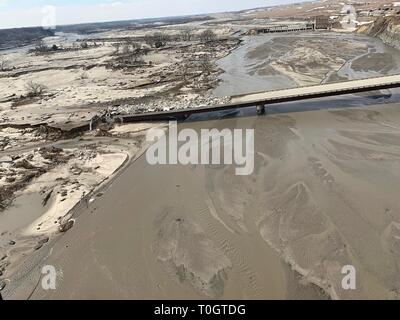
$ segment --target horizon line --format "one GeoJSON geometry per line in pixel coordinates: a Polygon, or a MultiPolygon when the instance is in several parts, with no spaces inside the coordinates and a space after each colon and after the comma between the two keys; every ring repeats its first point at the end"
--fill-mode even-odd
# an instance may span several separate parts
{"type": "MultiPolygon", "coordinates": [[[[51,29],[55,30],[59,27],[73,26],[99,24],[118,22],[125,22],[145,20],[155,20],[176,18],[187,17],[205,16],[209,16],[215,14],[232,13],[238,13],[247,11],[252,10],[265,9],[283,6],[289,4],[278,4],[274,5],[258,7],[252,7],[244,9],[238,10],[229,11],[229,10],[225,11],[207,12],[190,14],[178,15],[148,17],[128,19],[114,20],[91,21],[87,21],[76,23],[70,23],[56,24],[54,29],[52,28],[46,28],[40,25],[32,25],[13,27],[0,27],[0,30],[11,30],[15,29],[36,28],[51,29]]],[[[301,0],[296,3],[292,3],[292,5],[297,4],[308,2],[312,2],[314,0],[301,0]]]]}

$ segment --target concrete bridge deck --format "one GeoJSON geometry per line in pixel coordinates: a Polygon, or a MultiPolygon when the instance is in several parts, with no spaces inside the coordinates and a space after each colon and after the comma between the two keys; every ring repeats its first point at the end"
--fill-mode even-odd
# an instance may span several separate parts
{"type": "Polygon", "coordinates": [[[291,32],[302,31],[311,30],[315,30],[315,24],[313,23],[305,23],[301,24],[295,24],[279,25],[275,25],[267,26],[253,30],[258,34],[267,33],[274,33],[291,32]]]}
{"type": "Polygon", "coordinates": [[[233,110],[240,108],[253,106],[262,107],[277,103],[298,101],[311,99],[366,92],[378,90],[391,89],[400,87],[400,75],[394,75],[360,80],[356,80],[334,83],[287,89],[276,90],[244,95],[233,96],[229,104],[204,107],[183,109],[163,112],[155,112],[129,115],[120,117],[122,121],[126,122],[145,121],[156,121],[185,118],[193,114],[218,111],[233,110]]]}

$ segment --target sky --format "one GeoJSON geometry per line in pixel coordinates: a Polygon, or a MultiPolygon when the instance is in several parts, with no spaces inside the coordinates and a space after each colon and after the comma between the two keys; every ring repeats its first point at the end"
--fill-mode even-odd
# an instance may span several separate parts
{"type": "Polygon", "coordinates": [[[92,22],[111,21],[173,16],[231,11],[282,4],[295,3],[302,0],[0,0],[0,28],[11,28],[15,27],[72,24],[88,22],[92,22]]]}

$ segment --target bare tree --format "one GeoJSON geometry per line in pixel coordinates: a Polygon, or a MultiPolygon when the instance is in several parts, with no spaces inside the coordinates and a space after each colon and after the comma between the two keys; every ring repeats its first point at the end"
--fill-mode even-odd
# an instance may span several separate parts
{"type": "Polygon", "coordinates": [[[141,45],[135,42],[128,40],[126,40],[122,47],[121,52],[117,54],[119,55],[118,60],[121,62],[126,65],[130,64],[134,64],[139,62],[143,62],[143,56],[145,52],[146,51],[142,50],[141,45]]]}
{"type": "Polygon", "coordinates": [[[183,41],[191,41],[193,37],[193,34],[191,29],[187,28],[188,29],[185,29],[182,33],[181,37],[183,41]]]}
{"type": "Polygon", "coordinates": [[[114,54],[118,54],[121,46],[121,43],[117,42],[118,43],[113,43],[113,45],[115,49],[114,54]]]}
{"type": "Polygon", "coordinates": [[[131,53],[130,46],[128,44],[124,44],[122,47],[122,55],[129,55],[131,53]]]}
{"type": "Polygon", "coordinates": [[[134,52],[136,50],[140,50],[141,48],[141,47],[140,43],[138,43],[132,40],[128,40],[127,43],[131,48],[132,52],[134,52]]]}
{"type": "Polygon", "coordinates": [[[46,44],[42,41],[39,41],[35,47],[34,51],[39,52],[45,52],[49,51],[49,49],[46,44]]]}
{"type": "Polygon", "coordinates": [[[42,95],[46,89],[46,88],[44,85],[34,82],[31,80],[25,86],[26,89],[29,97],[36,97],[42,95]]]}
{"type": "Polygon", "coordinates": [[[188,76],[189,78],[191,68],[188,63],[184,63],[186,64],[183,64],[181,69],[182,81],[183,79],[184,83],[187,83],[188,81],[188,76]]]}
{"type": "Polygon", "coordinates": [[[5,59],[1,59],[0,57],[0,71],[6,71],[9,67],[9,62],[5,59]]]}
{"type": "Polygon", "coordinates": [[[143,55],[143,51],[139,49],[138,49],[134,51],[133,51],[132,55],[134,60],[134,62],[140,62],[140,63],[144,62],[143,55]]]}
{"type": "Polygon", "coordinates": [[[208,76],[209,75],[210,75],[213,69],[213,66],[208,56],[206,55],[200,59],[200,65],[202,72],[208,76]]]}
{"type": "Polygon", "coordinates": [[[212,30],[208,29],[204,31],[200,34],[200,40],[203,42],[211,42],[216,40],[216,35],[212,30]]]}
{"type": "Polygon", "coordinates": [[[84,71],[80,74],[79,79],[84,80],[88,79],[89,77],[86,71],[84,71]]]}
{"type": "Polygon", "coordinates": [[[158,32],[153,35],[154,41],[154,45],[156,48],[165,47],[168,41],[169,41],[169,36],[162,32],[158,32]]]}
{"type": "Polygon", "coordinates": [[[153,37],[147,34],[146,34],[144,38],[145,43],[150,47],[152,47],[154,42],[154,41],[153,37]]]}
{"type": "Polygon", "coordinates": [[[150,51],[150,48],[146,47],[144,47],[139,50],[141,51],[143,55],[148,55],[150,51]]]}

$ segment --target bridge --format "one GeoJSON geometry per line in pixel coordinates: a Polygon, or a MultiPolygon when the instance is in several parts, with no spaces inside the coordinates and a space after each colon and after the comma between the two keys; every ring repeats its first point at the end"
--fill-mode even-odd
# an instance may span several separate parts
{"type": "Polygon", "coordinates": [[[183,109],[159,112],[153,112],[120,116],[119,117],[122,122],[153,121],[161,121],[177,119],[184,119],[193,114],[220,111],[235,110],[239,108],[253,107],[257,107],[257,113],[261,114],[265,112],[265,107],[269,105],[286,102],[302,101],[304,100],[336,96],[348,94],[353,94],[387,89],[400,88],[400,75],[387,76],[365,79],[340,82],[287,89],[275,90],[251,94],[240,95],[231,97],[231,102],[227,104],[203,107],[183,109]]]}
{"type": "Polygon", "coordinates": [[[297,24],[277,25],[273,25],[260,28],[254,30],[257,34],[268,33],[276,33],[289,32],[293,32],[311,30],[315,30],[315,24],[313,23],[304,23],[302,24],[297,24]]]}

